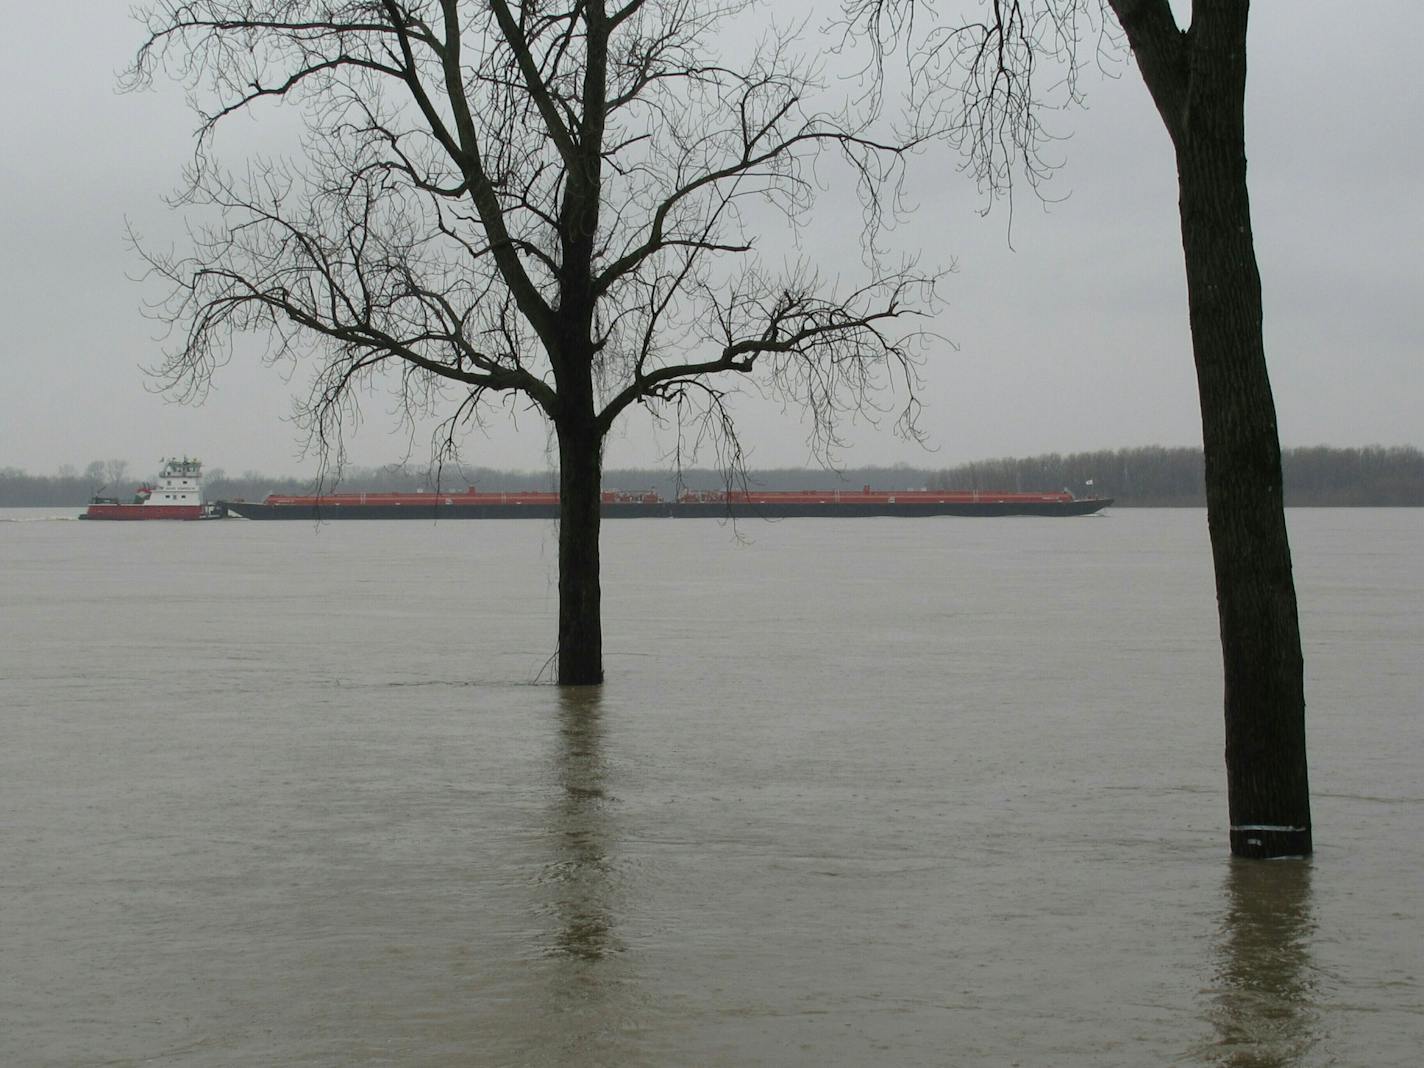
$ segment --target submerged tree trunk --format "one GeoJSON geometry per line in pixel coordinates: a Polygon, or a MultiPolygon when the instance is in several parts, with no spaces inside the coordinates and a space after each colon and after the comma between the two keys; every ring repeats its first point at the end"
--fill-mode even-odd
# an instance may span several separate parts
{"type": "Polygon", "coordinates": [[[1190,315],[1202,413],[1207,498],[1225,673],[1226,758],[1233,853],[1250,856],[1310,853],[1311,837],[1304,724],[1303,667],[1291,559],[1283,511],[1281,464],[1275,412],[1263,351],[1260,282],[1253,253],[1242,154],[1233,162],[1211,146],[1184,151],[1180,166],[1183,240],[1186,253],[1190,315]]]}
{"type": "Polygon", "coordinates": [[[1182,37],[1181,94],[1166,101],[1154,90],[1176,147],[1190,321],[1202,416],[1209,529],[1214,562],[1225,681],[1226,754],[1232,853],[1262,857],[1308,854],[1312,848],[1304,720],[1303,666],[1289,546],[1283,510],[1281,462],[1275,409],[1264,352],[1261,284],[1254,250],[1246,176],[1244,117],[1247,4],[1236,0],[1197,3],[1192,30],[1182,37]]]}
{"type": "Polygon", "coordinates": [[[590,420],[563,420],[556,426],[559,445],[560,469],[558,682],[561,686],[598,684],[603,682],[599,537],[601,518],[601,436],[590,420]]]}

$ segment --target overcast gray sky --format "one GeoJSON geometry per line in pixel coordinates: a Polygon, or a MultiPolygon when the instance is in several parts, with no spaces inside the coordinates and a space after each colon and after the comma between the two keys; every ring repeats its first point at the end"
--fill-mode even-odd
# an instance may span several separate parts
{"type": "MultiPolygon", "coordinates": [[[[163,201],[189,152],[194,119],[175,84],[140,94],[118,94],[116,73],[128,63],[141,35],[118,0],[65,0],[0,42],[0,84],[7,102],[0,170],[0,291],[5,327],[1,343],[0,464],[42,473],[117,457],[147,473],[161,456],[184,452],[231,471],[310,472],[315,464],[297,459],[299,433],[285,420],[296,387],[253,359],[238,359],[221,371],[205,405],[186,408],[157,395],[141,368],[159,358],[155,324],[143,318],[137,260],[124,243],[124,218],[149,237],[182,239],[163,201]]],[[[1199,444],[1200,432],[1187,325],[1170,145],[1134,69],[1116,79],[1087,77],[1088,110],[1061,117],[1063,168],[1050,190],[1062,200],[1048,209],[1020,195],[1009,249],[1002,205],[983,220],[974,185],[943,156],[917,161],[913,187],[920,210],[901,239],[923,241],[927,260],[959,264],[941,289],[947,305],[936,327],[958,347],[936,347],[924,367],[923,422],[933,453],[868,424],[857,431],[843,463],[939,466],[987,457],[1151,444],[1199,444]]],[[[1257,247],[1265,286],[1267,343],[1284,445],[1424,443],[1424,362],[1420,358],[1424,209],[1421,205],[1424,5],[1414,1],[1259,0],[1253,7],[1248,100],[1248,146],[1257,247]]],[[[546,465],[545,429],[532,414],[467,444],[465,460],[484,466],[538,468],[546,465]]],[[[752,407],[743,427],[754,466],[794,465],[809,461],[797,417],[752,407]]],[[[366,465],[398,461],[407,451],[378,400],[350,444],[353,460],[366,465]]],[[[645,424],[617,428],[606,457],[610,465],[657,464],[670,442],[645,424]]]]}

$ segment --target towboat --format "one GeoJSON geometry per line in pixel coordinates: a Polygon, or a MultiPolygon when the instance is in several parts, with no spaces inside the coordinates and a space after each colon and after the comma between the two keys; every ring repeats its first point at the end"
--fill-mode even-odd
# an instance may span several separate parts
{"type": "Polygon", "coordinates": [[[221,518],[225,515],[221,505],[205,503],[202,499],[202,472],[200,460],[185,458],[162,460],[163,466],[155,486],[146,482],[139,487],[130,501],[125,502],[114,497],[94,496],[81,519],[94,520],[197,520],[221,518]]]}

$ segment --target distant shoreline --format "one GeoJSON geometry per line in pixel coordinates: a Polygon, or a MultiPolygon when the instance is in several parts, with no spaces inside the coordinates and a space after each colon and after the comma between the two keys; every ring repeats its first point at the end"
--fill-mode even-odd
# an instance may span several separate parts
{"type": "MultiPolygon", "coordinates": [[[[982,460],[939,469],[913,467],[771,468],[750,471],[733,479],[733,485],[768,490],[839,489],[927,489],[1027,492],[1071,491],[1077,496],[1114,497],[1116,507],[1205,508],[1202,452],[1199,448],[1149,446],[1091,452],[982,460]]],[[[1283,450],[1284,498],[1286,507],[1424,507],[1424,452],[1415,446],[1369,446],[1354,448],[1318,446],[1283,450]]],[[[558,477],[553,472],[507,471],[450,463],[438,469],[422,467],[351,468],[321,481],[248,472],[238,476],[210,466],[204,495],[210,500],[229,499],[261,500],[271,493],[299,495],[337,490],[378,492],[461,491],[468,487],[505,492],[556,489],[558,477]]],[[[103,484],[93,473],[98,460],[83,477],[68,471],[52,476],[33,476],[14,468],[0,468],[0,508],[83,508],[103,484]]],[[[670,500],[685,490],[711,491],[726,487],[728,474],[715,469],[611,468],[604,471],[604,488],[628,491],[648,490],[670,500]]],[[[104,490],[121,497],[133,487],[120,479],[104,490]]]]}

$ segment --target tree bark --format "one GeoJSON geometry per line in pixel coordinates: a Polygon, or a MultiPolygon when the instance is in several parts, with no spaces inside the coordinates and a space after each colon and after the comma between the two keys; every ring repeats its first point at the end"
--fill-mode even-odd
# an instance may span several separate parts
{"type": "Polygon", "coordinates": [[[602,438],[591,418],[562,418],[556,422],[560,459],[558,680],[559,685],[593,685],[603,683],[599,538],[601,519],[601,456],[602,438]]]}
{"type": "Polygon", "coordinates": [[[1246,193],[1244,153],[1238,163],[1208,146],[1183,152],[1179,160],[1183,241],[1186,254],[1190,317],[1202,415],[1208,516],[1214,563],[1225,678],[1226,759],[1233,854],[1248,856],[1307,854],[1312,848],[1304,722],[1303,665],[1289,545],[1283,510],[1281,465],[1275,410],[1263,350],[1260,282],[1253,250],[1246,193]]]}
{"type": "Polygon", "coordinates": [[[1244,0],[1197,0],[1188,34],[1156,35],[1150,2],[1132,11],[1124,26],[1176,149],[1190,321],[1201,408],[1209,530],[1213,554],[1225,680],[1225,728],[1231,851],[1238,856],[1260,857],[1309,854],[1312,844],[1304,721],[1303,665],[1290,552],[1283,510],[1281,461],[1275,409],[1264,352],[1261,284],[1254,249],[1246,175],[1244,116],[1247,4],[1244,0]]]}

